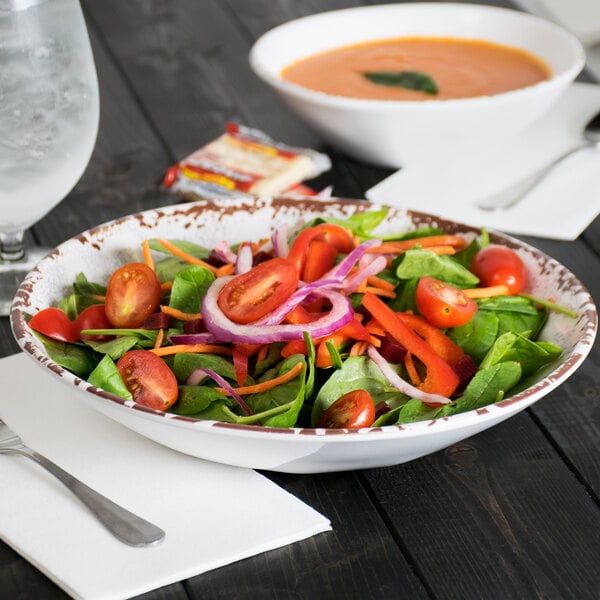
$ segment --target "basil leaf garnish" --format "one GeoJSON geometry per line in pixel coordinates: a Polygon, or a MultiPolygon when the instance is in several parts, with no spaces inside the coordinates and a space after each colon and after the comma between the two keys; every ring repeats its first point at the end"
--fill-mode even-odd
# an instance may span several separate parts
{"type": "Polygon", "coordinates": [[[385,85],[391,87],[400,87],[413,90],[422,91],[426,93],[434,95],[438,93],[438,87],[434,79],[424,73],[416,71],[367,71],[362,73],[370,82],[380,85],[385,85]]]}

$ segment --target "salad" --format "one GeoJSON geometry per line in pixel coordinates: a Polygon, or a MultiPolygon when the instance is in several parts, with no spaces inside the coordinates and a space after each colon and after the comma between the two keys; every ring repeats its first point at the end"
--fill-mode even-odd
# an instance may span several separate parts
{"type": "Polygon", "coordinates": [[[490,244],[486,230],[472,240],[429,227],[395,235],[378,236],[375,231],[388,212],[384,209],[356,214],[346,219],[320,218],[309,221],[296,231],[276,229],[269,238],[246,241],[231,247],[225,240],[210,249],[188,240],[148,239],[141,245],[139,262],[124,264],[114,271],[108,281],[92,282],[82,272],[74,279],[72,292],[56,306],[46,308],[31,317],[28,324],[42,340],[51,359],[100,389],[149,407],[195,418],[272,427],[356,428],[391,425],[452,415],[497,402],[524,388],[532,374],[559,357],[562,351],[557,345],[537,339],[551,309],[574,315],[551,301],[526,294],[527,270],[517,253],[505,246],[490,244]]]}

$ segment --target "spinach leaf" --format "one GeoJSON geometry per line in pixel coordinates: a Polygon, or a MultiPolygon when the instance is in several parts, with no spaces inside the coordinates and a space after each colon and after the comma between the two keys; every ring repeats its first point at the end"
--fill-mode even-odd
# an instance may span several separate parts
{"type": "Polygon", "coordinates": [[[532,340],[536,337],[547,319],[547,312],[538,310],[529,300],[516,296],[501,296],[484,300],[478,302],[479,307],[479,311],[491,311],[497,313],[499,320],[498,335],[509,332],[515,332],[528,335],[532,340]]]}
{"type": "Polygon", "coordinates": [[[106,391],[126,399],[131,400],[132,396],[124,383],[115,363],[109,355],[105,355],[88,377],[88,382],[93,385],[106,391]]]}
{"type": "MultiPolygon", "coordinates": [[[[219,355],[203,353],[179,353],[175,355],[173,363],[173,371],[177,380],[181,383],[185,383],[192,372],[199,368],[209,369],[233,383],[237,383],[235,371],[231,361],[219,355]]],[[[248,383],[253,383],[253,381],[248,381],[248,383]]]]}
{"type": "MultiPolygon", "coordinates": [[[[180,250],[188,254],[204,260],[208,259],[210,255],[210,249],[186,240],[169,239],[170,242],[180,250]]],[[[169,254],[171,253],[162,245],[158,239],[149,239],[148,241],[149,247],[153,250],[169,254]]]]}
{"type": "Polygon", "coordinates": [[[502,399],[520,380],[522,372],[520,365],[516,362],[509,361],[496,364],[488,368],[480,369],[466,387],[463,395],[454,402],[440,407],[435,417],[443,417],[478,408],[491,404],[502,399]]]}
{"type": "Polygon", "coordinates": [[[502,399],[507,392],[517,384],[521,376],[521,369],[518,363],[512,362],[504,362],[483,370],[479,370],[467,387],[461,397],[454,401],[441,407],[432,407],[418,399],[410,399],[402,406],[382,415],[374,424],[379,426],[384,425],[407,423],[439,418],[482,407],[502,399]]]}
{"type": "Polygon", "coordinates": [[[448,330],[447,335],[468,354],[471,356],[476,364],[480,363],[494,343],[497,338],[499,329],[499,319],[497,313],[478,310],[469,322],[462,326],[456,327],[448,330]]]}
{"type": "Polygon", "coordinates": [[[389,212],[389,208],[385,207],[377,211],[373,210],[360,213],[356,213],[345,219],[339,219],[331,217],[315,219],[310,227],[320,223],[325,222],[338,224],[348,229],[361,238],[366,238],[370,237],[373,231],[385,218],[389,212]]]}
{"type": "Polygon", "coordinates": [[[170,295],[169,306],[187,313],[196,313],[200,312],[201,304],[208,288],[215,278],[214,274],[206,268],[195,265],[190,265],[181,269],[174,278],[170,295]]]}
{"type": "Polygon", "coordinates": [[[174,256],[170,256],[155,262],[155,271],[158,278],[161,283],[174,280],[178,272],[190,264],[174,256]]]}
{"type": "Polygon", "coordinates": [[[401,280],[417,278],[427,276],[435,278],[460,288],[469,288],[477,285],[479,279],[466,268],[449,256],[434,254],[430,251],[418,248],[414,248],[403,253],[396,258],[392,264],[396,275],[401,280]]]}
{"type": "Polygon", "coordinates": [[[472,263],[474,258],[477,253],[481,248],[479,241],[475,238],[464,248],[453,255],[453,259],[455,260],[468,269],[472,263]]]}
{"type": "Polygon", "coordinates": [[[276,409],[285,407],[285,410],[261,419],[261,423],[265,426],[276,427],[293,427],[296,423],[301,408],[305,399],[305,389],[306,367],[305,359],[303,355],[296,354],[289,357],[282,362],[277,370],[276,376],[283,375],[300,362],[305,365],[300,375],[288,382],[277,386],[267,391],[247,396],[245,400],[258,417],[261,413],[270,412],[276,409]]]}
{"type": "Polygon", "coordinates": [[[530,375],[546,364],[557,358],[562,352],[561,348],[549,342],[536,342],[529,339],[525,336],[514,332],[507,332],[498,337],[498,338],[481,363],[481,368],[485,368],[506,361],[514,361],[519,363],[524,376],[530,375]]]}
{"type": "Polygon", "coordinates": [[[254,374],[255,378],[259,378],[263,376],[265,372],[272,368],[281,361],[281,350],[285,344],[280,342],[278,343],[273,343],[269,345],[267,355],[264,359],[257,363],[255,367],[254,374]]]}
{"type": "Polygon", "coordinates": [[[196,418],[200,418],[224,420],[228,422],[233,422],[234,420],[229,414],[223,411],[223,406],[232,406],[236,402],[228,398],[212,387],[201,385],[189,386],[183,385],[179,387],[179,396],[176,404],[172,406],[169,412],[185,416],[192,416],[196,418]]]}
{"type": "Polygon", "coordinates": [[[67,369],[79,377],[86,379],[93,370],[102,357],[86,345],[61,342],[53,340],[39,333],[34,333],[42,342],[51,359],[61,366],[67,369]]]}
{"type": "Polygon", "coordinates": [[[397,424],[407,423],[431,419],[437,415],[438,408],[432,407],[421,401],[415,398],[411,399],[399,409],[396,421],[397,424]]]}
{"type": "Polygon", "coordinates": [[[305,387],[306,398],[311,398],[313,394],[315,383],[315,379],[316,367],[315,363],[316,357],[316,349],[312,338],[308,332],[304,332],[304,341],[306,345],[307,351],[306,359],[307,363],[307,371],[305,387]]]}
{"type": "Polygon", "coordinates": [[[403,233],[385,236],[377,236],[386,241],[401,241],[443,234],[444,232],[441,228],[433,226],[425,226],[427,227],[422,227],[403,233]]]}
{"type": "Polygon", "coordinates": [[[94,295],[104,296],[106,293],[106,286],[102,284],[92,282],[91,283],[83,273],[79,273],[76,278],[73,284],[73,289],[74,293],[82,295],[94,295]]]}
{"type": "MultiPolygon", "coordinates": [[[[123,335],[112,340],[104,341],[99,341],[89,340],[86,343],[97,352],[109,356],[114,361],[118,360],[124,353],[136,346],[140,346],[143,347],[143,344],[139,344],[140,338],[134,335],[123,335]]],[[[148,343],[148,347],[153,347],[152,342],[148,343]]]]}
{"type": "Polygon", "coordinates": [[[438,88],[437,84],[433,78],[427,74],[417,71],[367,71],[362,74],[371,82],[379,85],[383,85],[391,87],[399,87],[423,92],[434,95],[438,94],[438,88]]]}
{"type": "Polygon", "coordinates": [[[395,290],[396,297],[388,302],[391,309],[398,312],[408,311],[418,312],[416,304],[416,289],[419,279],[417,278],[402,280],[395,290]]]}
{"type": "Polygon", "coordinates": [[[94,283],[88,281],[86,277],[83,273],[79,273],[76,278],[73,284],[73,293],[62,299],[57,306],[66,313],[70,320],[74,320],[78,314],[90,306],[99,303],[97,296],[104,296],[106,293],[106,287],[102,285],[94,283]]]}

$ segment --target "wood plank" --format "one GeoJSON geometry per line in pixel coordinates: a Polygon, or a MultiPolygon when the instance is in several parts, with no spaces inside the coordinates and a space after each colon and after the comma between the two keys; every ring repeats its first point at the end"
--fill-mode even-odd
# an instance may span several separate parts
{"type": "MultiPolygon", "coordinates": [[[[99,3],[87,3],[87,9],[96,26],[103,31],[119,65],[137,96],[142,99],[153,122],[173,155],[179,159],[221,134],[227,121],[232,120],[261,129],[276,139],[290,144],[311,147],[328,153],[333,151],[292,114],[268,87],[255,76],[245,58],[254,40],[245,30],[246,39],[239,34],[247,25],[231,22],[231,9],[219,2],[204,2],[200,4],[191,0],[170,3],[158,12],[147,11],[139,0],[123,3],[115,0],[99,3]]],[[[314,185],[318,188],[330,184],[332,175],[339,196],[360,197],[361,192],[352,173],[342,163],[338,171],[323,175],[314,185]]],[[[282,20],[294,14],[288,11],[276,12],[274,3],[264,7],[252,3],[244,12],[253,16],[279,14],[282,20]]],[[[302,7],[306,10],[304,3],[294,3],[294,11],[302,7]]]]}
{"type": "Polygon", "coordinates": [[[189,585],[195,597],[210,598],[256,598],[278,600],[282,598],[379,598],[402,597],[416,599],[428,597],[425,589],[415,575],[365,494],[359,479],[353,473],[334,473],[309,476],[264,473],[271,479],[331,519],[333,530],[189,580],[189,585]]]}
{"type": "MultiPolygon", "coordinates": [[[[491,430],[431,456],[401,466],[355,474],[300,476],[269,474],[272,479],[333,519],[334,531],[197,577],[187,583],[190,596],[221,598],[344,597],[437,597],[449,598],[490,597],[596,598],[600,585],[596,565],[600,550],[598,511],[599,459],[598,452],[598,347],[577,374],[532,409],[491,430]]],[[[323,186],[332,181],[339,196],[357,197],[389,173],[352,160],[320,143],[255,76],[240,57],[245,55],[255,37],[274,24],[311,12],[359,4],[356,0],[287,2],[230,0],[226,2],[181,0],[159,6],[142,0],[83,2],[94,27],[94,49],[103,87],[101,136],[88,171],[71,196],[33,231],[44,243],[57,243],[87,227],[121,214],[173,201],[157,186],[168,164],[221,133],[224,121],[233,118],[261,128],[282,141],[325,149],[334,159],[333,170],[319,179],[323,186]]],[[[0,543],[0,590],[9,597],[66,597],[52,583],[5,545],[0,543]]],[[[567,264],[600,297],[599,284],[590,269],[598,266],[597,227],[593,227],[575,244],[532,239],[532,243],[567,264]]],[[[182,583],[150,593],[143,598],[188,598],[182,583]]],[[[0,320],[2,356],[15,347],[6,319],[0,320]]]]}
{"type": "Polygon", "coordinates": [[[507,422],[435,454],[399,467],[366,471],[364,475],[406,549],[430,587],[432,596],[448,599],[481,598],[576,598],[580,600],[596,598],[600,585],[600,576],[597,565],[600,554],[600,512],[597,505],[562,461],[526,413],[521,413],[507,422]]]}

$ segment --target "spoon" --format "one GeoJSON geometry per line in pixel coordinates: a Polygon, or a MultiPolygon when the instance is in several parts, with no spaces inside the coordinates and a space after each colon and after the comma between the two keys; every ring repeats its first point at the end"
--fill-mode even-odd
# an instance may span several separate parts
{"type": "Polygon", "coordinates": [[[515,205],[519,202],[526,196],[552,172],[556,166],[569,157],[585,148],[596,147],[600,147],[600,113],[597,114],[591,118],[585,126],[583,132],[583,141],[579,144],[560,155],[547,165],[540,170],[517,183],[510,188],[492,196],[481,202],[477,203],[477,207],[486,211],[494,211],[505,210],[515,205]]]}

